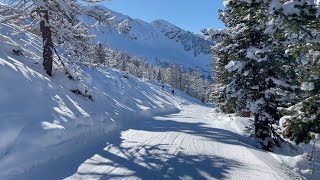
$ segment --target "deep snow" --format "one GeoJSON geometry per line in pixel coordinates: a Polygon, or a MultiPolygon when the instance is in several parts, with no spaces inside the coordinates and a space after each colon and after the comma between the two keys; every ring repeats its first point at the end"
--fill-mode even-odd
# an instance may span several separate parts
{"type": "Polygon", "coordinates": [[[31,34],[12,35],[14,27],[9,25],[1,24],[0,29],[0,95],[0,179],[126,179],[282,179],[304,179],[299,173],[306,172],[307,162],[304,157],[290,150],[279,149],[277,153],[269,153],[256,148],[255,141],[242,132],[249,123],[248,119],[222,114],[212,106],[204,104],[178,91],[173,96],[169,93],[170,87],[166,86],[165,93],[161,91],[160,84],[153,82],[145,82],[123,72],[99,66],[93,67],[79,66],[77,74],[81,81],[72,81],[59,69],[54,70],[53,77],[48,77],[43,71],[41,63],[41,44],[37,37],[31,34]],[[93,97],[93,102],[87,98],[70,92],[71,89],[87,90],[93,97]],[[22,49],[24,56],[18,56],[12,53],[13,49],[22,49]]]}

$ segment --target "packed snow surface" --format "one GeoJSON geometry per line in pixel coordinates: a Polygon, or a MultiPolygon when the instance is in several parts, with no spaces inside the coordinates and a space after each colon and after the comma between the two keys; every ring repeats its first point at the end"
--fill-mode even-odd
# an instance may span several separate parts
{"type": "MultiPolygon", "coordinates": [[[[166,179],[300,179],[301,177],[284,166],[276,163],[271,155],[267,153],[255,148],[244,141],[245,138],[239,133],[241,125],[236,123],[236,118],[228,117],[216,113],[214,108],[199,104],[187,102],[187,104],[183,103],[180,112],[146,119],[122,131],[119,137],[111,138],[107,145],[85,161],[79,167],[77,172],[65,179],[166,179]]],[[[178,102],[183,99],[177,98],[178,102]]]]}

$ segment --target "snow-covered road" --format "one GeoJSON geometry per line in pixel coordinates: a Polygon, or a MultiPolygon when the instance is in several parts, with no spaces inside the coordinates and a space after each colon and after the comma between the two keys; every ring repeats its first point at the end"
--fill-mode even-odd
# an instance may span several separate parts
{"type": "Polygon", "coordinates": [[[271,155],[253,147],[246,143],[241,141],[244,137],[237,132],[237,128],[230,119],[219,117],[219,114],[214,113],[214,109],[198,105],[187,105],[182,108],[180,113],[156,117],[138,122],[133,126],[128,129],[121,132],[121,136],[113,138],[106,147],[98,152],[92,157],[81,164],[76,173],[66,179],[177,179],[264,179],[268,180],[279,179],[301,179],[298,175],[276,162],[271,155]]]}

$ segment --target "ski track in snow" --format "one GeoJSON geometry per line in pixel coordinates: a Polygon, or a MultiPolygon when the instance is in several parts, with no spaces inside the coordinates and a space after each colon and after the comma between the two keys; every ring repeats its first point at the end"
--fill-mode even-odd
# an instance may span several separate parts
{"type": "Polygon", "coordinates": [[[231,123],[224,119],[219,119],[217,114],[212,113],[213,109],[199,105],[184,105],[180,113],[156,117],[145,121],[141,121],[128,129],[122,131],[120,138],[115,137],[110,140],[109,144],[102,153],[95,155],[81,164],[76,173],[65,179],[69,180],[76,179],[253,179],[257,180],[284,179],[302,179],[300,176],[282,165],[276,163],[271,155],[252,146],[241,141],[241,135],[236,133],[237,129],[227,125],[231,123]]]}

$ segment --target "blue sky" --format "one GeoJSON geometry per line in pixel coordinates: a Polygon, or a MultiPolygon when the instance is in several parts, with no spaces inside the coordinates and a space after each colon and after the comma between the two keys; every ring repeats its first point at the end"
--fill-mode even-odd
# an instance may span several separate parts
{"type": "Polygon", "coordinates": [[[218,18],[218,9],[223,8],[223,0],[113,0],[109,2],[104,2],[105,6],[115,11],[129,16],[133,18],[138,18],[148,22],[158,19],[163,19],[172,23],[182,28],[196,33],[200,33],[200,29],[207,28],[217,28],[219,29],[224,28],[223,24],[218,18]]]}

